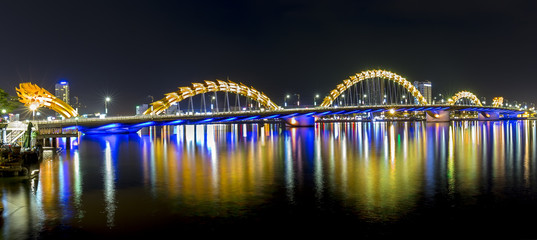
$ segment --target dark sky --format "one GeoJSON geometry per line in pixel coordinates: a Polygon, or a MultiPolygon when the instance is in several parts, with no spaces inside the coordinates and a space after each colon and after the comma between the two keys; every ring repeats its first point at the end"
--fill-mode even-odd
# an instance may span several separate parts
{"type": "Polygon", "coordinates": [[[150,102],[149,94],[160,100],[165,94],[193,82],[229,78],[261,90],[281,105],[285,93],[300,93],[305,104],[317,93],[325,95],[345,78],[364,69],[381,68],[396,72],[411,81],[430,80],[433,84],[433,92],[448,94],[461,90],[469,90],[488,99],[497,96],[520,101],[537,102],[535,92],[537,81],[534,71],[537,64],[537,1],[416,1],[336,1],[227,1],[223,0],[167,1],[99,1],[40,1],[10,0],[0,2],[0,87],[14,95],[18,83],[31,81],[53,92],[55,83],[62,79],[70,81],[73,96],[77,96],[87,106],[86,113],[103,111],[103,100],[106,95],[112,95],[111,114],[134,114],[135,105],[150,102]]]}

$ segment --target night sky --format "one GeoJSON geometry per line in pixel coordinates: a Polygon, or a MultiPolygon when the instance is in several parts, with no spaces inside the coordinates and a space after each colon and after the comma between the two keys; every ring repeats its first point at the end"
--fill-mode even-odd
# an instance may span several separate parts
{"type": "Polygon", "coordinates": [[[60,80],[68,80],[71,86],[71,96],[78,96],[80,101],[88,107],[82,113],[103,112],[104,96],[112,96],[111,115],[134,115],[135,105],[151,102],[150,94],[159,100],[166,93],[195,82],[228,78],[263,91],[278,104],[282,104],[285,93],[299,93],[304,104],[311,104],[314,93],[324,96],[350,75],[364,70],[381,68],[395,72],[412,81],[431,80],[434,93],[452,94],[461,90],[468,90],[489,100],[496,96],[518,101],[537,102],[535,92],[537,81],[534,70],[537,65],[537,1],[388,1],[226,1],[222,0],[170,1],[99,1],[39,1],[11,0],[0,2],[0,87],[15,95],[15,87],[21,82],[33,82],[54,93],[54,84],[60,80]]]}

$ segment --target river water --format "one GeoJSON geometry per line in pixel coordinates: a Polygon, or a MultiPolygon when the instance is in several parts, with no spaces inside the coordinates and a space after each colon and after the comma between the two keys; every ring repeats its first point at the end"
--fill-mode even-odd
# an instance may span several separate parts
{"type": "Polygon", "coordinates": [[[121,237],[154,238],[163,234],[177,238],[214,236],[253,237],[287,237],[350,236],[354,238],[485,238],[515,239],[537,237],[537,134],[535,121],[503,121],[491,122],[466,121],[449,123],[393,122],[320,123],[314,128],[282,128],[278,125],[244,124],[152,127],[147,133],[132,134],[83,136],[66,149],[57,154],[45,151],[45,158],[39,165],[39,177],[32,180],[16,179],[0,179],[4,209],[1,236],[5,239],[105,239],[121,237]]]}

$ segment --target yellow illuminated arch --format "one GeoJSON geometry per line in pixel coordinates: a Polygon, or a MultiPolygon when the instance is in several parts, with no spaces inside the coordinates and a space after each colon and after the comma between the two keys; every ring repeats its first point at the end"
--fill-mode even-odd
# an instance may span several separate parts
{"type": "Polygon", "coordinates": [[[421,105],[426,105],[427,103],[426,99],[422,95],[419,90],[403,77],[395,73],[389,71],[383,70],[367,70],[349,77],[349,79],[345,79],[341,84],[337,85],[336,89],[332,90],[328,96],[326,96],[320,106],[327,107],[331,105],[334,100],[336,100],[339,95],[352,86],[362,81],[373,78],[382,78],[386,79],[391,80],[401,85],[415,97],[421,105]]]}
{"type": "Polygon", "coordinates": [[[502,107],[503,105],[503,97],[496,97],[494,98],[493,99],[492,106],[495,107],[502,107]]]}
{"type": "Polygon", "coordinates": [[[66,103],[50,93],[46,90],[34,84],[30,83],[20,83],[18,88],[16,88],[17,93],[20,102],[24,103],[24,105],[31,108],[31,110],[35,110],[40,107],[46,107],[53,110],[57,112],[66,118],[69,118],[78,116],[78,112],[66,103]]]}
{"type": "Polygon", "coordinates": [[[248,87],[240,83],[238,84],[231,81],[226,82],[218,79],[217,82],[205,80],[205,83],[192,83],[193,87],[179,87],[179,91],[167,93],[163,99],[151,103],[153,109],[149,108],[143,114],[160,114],[174,103],[179,102],[190,97],[209,92],[227,92],[234,93],[245,96],[258,102],[268,109],[273,110],[281,109],[281,107],[277,105],[267,97],[264,93],[260,92],[252,87],[248,87]]]}
{"type": "Polygon", "coordinates": [[[448,103],[451,105],[455,105],[455,104],[459,99],[464,98],[470,99],[472,101],[477,105],[479,106],[483,106],[482,105],[480,101],[473,93],[466,91],[462,91],[455,94],[450,100],[449,98],[448,103]]]}

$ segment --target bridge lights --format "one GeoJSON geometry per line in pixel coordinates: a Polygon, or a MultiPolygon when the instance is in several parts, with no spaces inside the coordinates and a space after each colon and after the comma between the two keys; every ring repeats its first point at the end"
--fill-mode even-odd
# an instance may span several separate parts
{"type": "Polygon", "coordinates": [[[389,113],[393,115],[395,113],[395,109],[389,109],[389,113]]]}
{"type": "Polygon", "coordinates": [[[33,111],[37,110],[38,106],[38,105],[34,103],[29,106],[29,107],[31,111],[33,111]]]}
{"type": "Polygon", "coordinates": [[[214,107],[213,103],[215,100],[216,99],[215,96],[212,96],[211,101],[211,113],[213,111],[214,107]]]}
{"type": "Polygon", "coordinates": [[[107,116],[108,110],[107,105],[108,107],[108,102],[112,101],[111,100],[111,98],[110,97],[106,97],[105,100],[105,113],[107,116]]]}
{"type": "Polygon", "coordinates": [[[291,118],[291,125],[297,125],[298,122],[297,122],[295,118],[291,118]]]}
{"type": "Polygon", "coordinates": [[[319,94],[316,94],[314,98],[314,106],[316,106],[316,99],[319,98],[319,94]]]}
{"type": "Polygon", "coordinates": [[[32,120],[36,119],[35,118],[35,112],[38,108],[40,106],[36,103],[32,103],[29,107],[29,108],[32,112],[32,120]]]}

